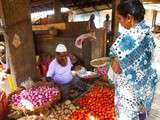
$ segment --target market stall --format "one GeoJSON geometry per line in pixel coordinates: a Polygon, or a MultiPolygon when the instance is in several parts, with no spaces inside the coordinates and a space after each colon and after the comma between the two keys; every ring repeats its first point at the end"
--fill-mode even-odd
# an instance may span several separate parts
{"type": "MultiPolygon", "coordinates": [[[[91,71],[87,71],[83,66],[80,70],[76,71],[72,71],[73,76],[76,76],[80,78],[88,87],[85,91],[81,91],[72,87],[71,87],[69,96],[68,100],[62,101],[60,100],[61,96],[59,89],[53,83],[47,82],[39,82],[26,88],[22,88],[13,92],[9,95],[9,102],[10,110],[8,115],[8,119],[17,120],[34,120],[38,119],[43,120],[76,120],[80,119],[87,120],[93,119],[98,120],[103,120],[107,119],[109,120],[113,120],[115,119],[114,110],[114,88],[111,86],[106,82],[104,82],[104,78],[101,76],[106,74],[100,74],[98,70],[97,72],[91,71]]],[[[107,59],[102,58],[94,60],[92,62],[91,60],[92,66],[95,66],[99,69],[103,66],[107,65],[108,61],[106,61],[107,59]]]]}
{"type": "MultiPolygon", "coordinates": [[[[103,120],[107,119],[109,120],[113,120],[115,119],[114,114],[114,89],[107,86],[108,85],[104,83],[97,85],[95,82],[86,92],[82,93],[74,99],[72,100],[67,100],[61,103],[61,102],[54,103],[50,104],[52,106],[46,106],[42,108],[41,107],[41,111],[39,111],[32,109],[33,111],[32,113],[24,111],[25,109],[22,110],[21,108],[17,109],[17,107],[15,110],[15,106],[13,107],[14,109],[14,114],[12,110],[12,112],[9,117],[13,119],[24,120],[28,120],[36,118],[41,117],[42,120],[76,120],[80,119],[87,120],[91,119],[92,117],[97,120],[103,120]],[[23,112],[18,114],[16,110],[19,112],[23,112]]],[[[31,108],[26,107],[28,108],[26,109],[31,109],[31,108]]]]}
{"type": "MultiPolygon", "coordinates": [[[[63,20],[60,11],[61,8],[60,3],[67,7],[81,10],[81,12],[85,12],[86,9],[91,7],[91,12],[97,10],[98,6],[105,5],[109,10],[112,6],[112,25],[113,39],[118,31],[117,6],[120,0],[107,1],[107,5],[105,1],[91,0],[91,2],[79,1],[75,2],[66,0],[59,2],[59,0],[52,0],[45,3],[50,8],[55,10],[54,21],[59,21],[61,22],[49,23],[45,21],[45,24],[39,25],[31,25],[30,16],[30,7],[33,11],[43,5],[43,0],[32,0],[29,2],[28,0],[18,1],[19,0],[11,1],[0,0],[0,9],[2,9],[0,14],[2,18],[0,22],[9,55],[11,66],[11,74],[5,74],[1,72],[5,79],[0,81],[0,88],[5,87],[3,90],[0,89],[0,120],[115,120],[115,111],[114,100],[115,94],[113,84],[108,78],[108,70],[110,62],[110,58],[98,58],[106,55],[106,30],[103,28],[99,28],[95,30],[96,41],[92,41],[88,38],[83,44],[82,50],[75,46],[75,41],[78,36],[88,32],[88,21],[76,22],[75,21],[69,22],[67,20],[63,20]],[[68,47],[68,52],[72,53],[83,62],[83,67],[79,70],[72,71],[72,75],[75,76],[86,84],[79,84],[79,87],[86,87],[85,90],[81,90],[77,89],[72,86],[70,88],[67,100],[63,101],[62,99],[62,91],[60,91],[60,86],[49,82],[45,77],[50,63],[52,60],[52,55],[54,56],[53,50],[59,42],[64,44],[68,47]],[[44,79],[37,78],[37,69],[38,69],[35,57],[36,55],[43,56],[44,53],[49,59],[43,61],[43,57],[39,64],[41,73],[44,79]],[[34,33],[34,39],[32,35],[32,29],[34,33]]],[[[155,32],[159,33],[159,27],[155,27],[155,32]]],[[[60,51],[64,54],[67,51],[60,51]]],[[[98,16],[101,16],[100,12],[98,16]]],[[[101,22],[100,18],[98,22],[101,22]]]]}

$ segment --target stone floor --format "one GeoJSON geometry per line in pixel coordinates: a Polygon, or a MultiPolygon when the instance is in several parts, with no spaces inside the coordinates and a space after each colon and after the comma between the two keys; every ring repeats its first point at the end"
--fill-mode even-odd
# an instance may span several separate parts
{"type": "MultiPolygon", "coordinates": [[[[157,85],[156,91],[153,104],[152,107],[151,114],[150,112],[149,120],[160,120],[160,80],[157,85]]],[[[155,63],[158,72],[160,77],[160,35],[159,35],[157,40],[155,41],[157,46],[156,47],[156,51],[157,51],[155,55],[157,59],[156,61],[156,65],[155,63]]]]}
{"type": "Polygon", "coordinates": [[[149,120],[160,120],[160,80],[157,85],[156,91],[153,103],[151,112],[149,118],[149,120]]]}

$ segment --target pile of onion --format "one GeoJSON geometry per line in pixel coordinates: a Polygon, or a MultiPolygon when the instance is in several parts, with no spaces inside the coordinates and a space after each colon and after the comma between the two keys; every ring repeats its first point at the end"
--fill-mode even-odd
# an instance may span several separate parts
{"type": "Polygon", "coordinates": [[[17,94],[13,94],[11,97],[11,101],[10,99],[11,104],[13,104],[15,106],[19,107],[23,107],[27,109],[32,110],[37,107],[44,106],[48,104],[48,103],[54,101],[52,100],[56,99],[57,95],[59,95],[59,90],[56,88],[48,86],[35,86],[29,89],[23,90],[19,93],[17,94]]]}

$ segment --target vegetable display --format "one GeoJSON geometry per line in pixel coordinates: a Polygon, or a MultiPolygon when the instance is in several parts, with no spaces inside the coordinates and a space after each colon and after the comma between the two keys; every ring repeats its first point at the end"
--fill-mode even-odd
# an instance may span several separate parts
{"type": "Polygon", "coordinates": [[[79,109],[75,111],[71,114],[70,115],[67,120],[99,120],[93,112],[91,112],[85,108],[80,108],[82,109],[79,109]]]}
{"type": "Polygon", "coordinates": [[[87,109],[91,111],[98,116],[98,120],[115,120],[114,105],[114,90],[105,86],[96,86],[94,87],[84,96],[76,100],[75,99],[75,103],[87,108],[87,109]]]}
{"type": "Polygon", "coordinates": [[[17,120],[46,120],[44,117],[36,115],[31,115],[29,116],[20,118],[17,120]]]}
{"type": "Polygon", "coordinates": [[[28,116],[23,116],[17,120],[68,120],[69,115],[78,109],[80,109],[80,107],[79,106],[75,106],[70,100],[67,100],[63,103],[59,103],[53,106],[55,107],[48,109],[47,114],[44,114],[40,113],[40,115],[34,115],[36,114],[28,116]]]}
{"type": "Polygon", "coordinates": [[[77,106],[73,105],[73,104],[70,100],[66,100],[64,103],[55,105],[53,109],[52,107],[51,113],[47,118],[46,120],[67,120],[68,116],[73,112],[78,109],[79,109],[79,106],[77,106]]]}
{"type": "Polygon", "coordinates": [[[59,90],[56,88],[45,85],[43,86],[35,86],[29,89],[23,90],[19,93],[15,94],[12,95],[10,100],[11,104],[20,108],[24,108],[31,111],[34,111],[35,108],[39,108],[38,107],[47,105],[48,103],[54,101],[52,100],[56,100],[56,98],[59,94],[59,90]]]}
{"type": "MultiPolygon", "coordinates": [[[[51,107],[47,107],[46,112],[47,110],[47,115],[44,111],[44,114],[40,112],[39,113],[40,115],[36,114],[36,112],[33,112],[34,115],[30,116],[24,116],[19,119],[20,120],[31,120],[29,119],[38,120],[88,120],[115,120],[114,96],[114,89],[107,86],[103,84],[101,85],[95,85],[90,88],[90,90],[78,98],[73,101],[67,100],[64,102],[57,103],[53,106],[51,107]],[[41,113],[42,114],[44,115],[42,117],[41,113]]],[[[44,106],[43,109],[46,108],[47,104],[51,102],[55,101],[60,94],[59,90],[52,86],[42,85],[40,86],[35,86],[29,89],[23,90],[14,94],[10,97],[10,102],[15,106],[17,106],[23,109],[24,108],[28,110],[33,111],[41,106],[44,106]]],[[[72,95],[75,92],[71,92],[72,95]]]]}

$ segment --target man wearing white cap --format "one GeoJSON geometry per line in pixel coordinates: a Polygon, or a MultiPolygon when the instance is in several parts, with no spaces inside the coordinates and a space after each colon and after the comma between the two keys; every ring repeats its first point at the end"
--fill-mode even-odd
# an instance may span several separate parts
{"type": "Polygon", "coordinates": [[[47,79],[52,80],[59,86],[62,94],[62,98],[63,100],[67,99],[69,91],[69,87],[72,85],[74,85],[74,86],[79,88],[79,85],[77,85],[82,83],[80,82],[76,79],[73,80],[73,78],[72,74],[71,69],[73,66],[70,59],[67,55],[67,50],[66,46],[62,44],[58,44],[55,51],[56,51],[56,58],[50,63],[49,68],[47,74],[47,79]]]}

